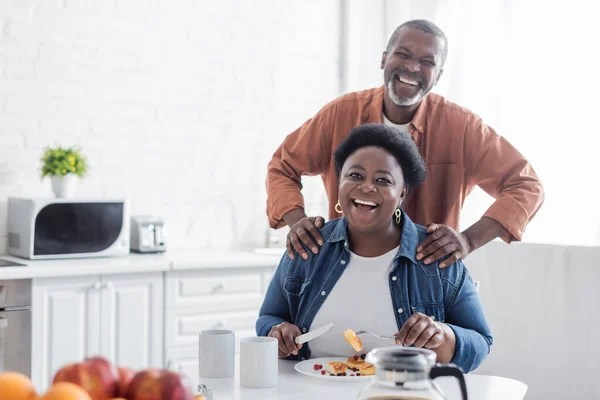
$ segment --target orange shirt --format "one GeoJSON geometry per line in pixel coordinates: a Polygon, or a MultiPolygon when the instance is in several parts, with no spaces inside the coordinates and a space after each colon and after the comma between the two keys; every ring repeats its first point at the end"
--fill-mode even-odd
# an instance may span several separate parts
{"type": "MultiPolygon", "coordinates": [[[[424,182],[409,194],[402,207],[416,224],[442,223],[459,230],[459,215],[465,199],[476,184],[497,200],[483,215],[500,223],[508,232],[502,238],[508,242],[521,239],[527,224],[534,216],[544,201],[544,193],[542,184],[528,161],[507,141],[498,135],[475,114],[431,92],[422,101],[408,129],[427,165],[427,174],[424,182]]],[[[271,228],[284,227],[283,215],[295,208],[304,208],[301,180],[302,175],[321,175],[328,195],[330,219],[342,216],[333,209],[338,199],[338,186],[333,157],[335,149],[354,127],[366,123],[382,123],[384,87],[346,94],[325,105],[316,115],[286,137],[269,162],[266,183],[268,195],[267,212],[271,228]]]]}

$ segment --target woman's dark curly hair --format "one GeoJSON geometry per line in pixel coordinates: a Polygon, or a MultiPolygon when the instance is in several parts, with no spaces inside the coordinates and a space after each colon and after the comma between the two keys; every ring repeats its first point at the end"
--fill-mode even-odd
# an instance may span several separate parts
{"type": "Polygon", "coordinates": [[[390,126],[372,123],[361,125],[352,129],[350,133],[340,144],[335,151],[334,156],[335,167],[338,180],[344,163],[349,156],[360,148],[373,146],[383,148],[395,157],[402,170],[403,176],[405,183],[411,190],[421,184],[425,178],[426,174],[426,170],[425,163],[410,135],[390,126]]]}

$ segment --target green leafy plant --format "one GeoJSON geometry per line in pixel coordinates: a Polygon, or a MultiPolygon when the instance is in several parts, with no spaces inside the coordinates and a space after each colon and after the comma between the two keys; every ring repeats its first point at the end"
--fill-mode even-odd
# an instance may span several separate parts
{"type": "Polygon", "coordinates": [[[45,148],[41,159],[42,163],[41,174],[41,178],[49,176],[64,176],[68,174],[74,174],[81,178],[85,176],[88,170],[88,167],[86,159],[80,152],[79,148],[64,148],[60,146],[54,148],[45,148]]]}

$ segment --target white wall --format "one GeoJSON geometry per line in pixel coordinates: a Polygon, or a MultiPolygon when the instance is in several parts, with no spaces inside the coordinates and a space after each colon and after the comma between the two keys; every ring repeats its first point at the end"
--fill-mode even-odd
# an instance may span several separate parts
{"type": "Polygon", "coordinates": [[[600,343],[597,339],[600,328],[600,315],[596,310],[600,302],[600,292],[597,288],[600,280],[600,269],[597,261],[600,257],[600,248],[522,243],[507,244],[495,241],[481,248],[467,257],[465,261],[473,278],[480,281],[480,295],[494,340],[491,352],[482,365],[474,373],[500,376],[520,380],[528,385],[526,400],[600,399],[600,387],[597,382],[598,360],[600,353],[600,343]]]}
{"type": "MultiPolygon", "coordinates": [[[[230,0],[208,1],[178,0],[1,0],[0,5],[0,254],[6,250],[6,200],[8,196],[52,196],[49,182],[39,180],[39,158],[45,145],[80,145],[92,166],[90,176],[79,184],[77,195],[87,197],[129,197],[133,214],[153,213],[165,217],[169,247],[220,248],[262,246],[266,240],[265,189],[266,164],[283,138],[339,93],[339,31],[340,5],[338,0],[310,0],[299,2],[268,1],[252,2],[230,0]]],[[[308,202],[322,201],[322,186],[312,181],[306,194],[308,202]]]]}
{"type": "MultiPolygon", "coordinates": [[[[344,87],[354,90],[382,83],[383,75],[379,67],[380,55],[394,29],[405,21],[419,18],[431,20],[444,30],[449,42],[449,52],[442,77],[433,91],[473,111],[515,146],[532,164],[544,185],[546,197],[544,204],[527,228],[522,241],[548,244],[600,246],[600,208],[597,200],[600,195],[597,159],[598,135],[592,134],[600,81],[591,78],[589,72],[600,69],[600,53],[588,50],[595,47],[597,16],[592,2],[569,2],[561,0],[538,2],[495,0],[375,0],[366,5],[366,0],[349,0],[357,11],[352,20],[356,27],[370,33],[353,43],[353,52],[345,59],[352,70],[344,87]],[[569,75],[569,84],[556,85],[556,76],[569,75]],[[574,61],[572,54],[585,54],[581,62],[574,61]],[[568,53],[560,53],[562,48],[569,49],[568,53]],[[384,14],[383,20],[373,17],[384,14]]],[[[477,186],[466,200],[461,215],[461,228],[466,228],[479,219],[494,200],[477,186]]]]}

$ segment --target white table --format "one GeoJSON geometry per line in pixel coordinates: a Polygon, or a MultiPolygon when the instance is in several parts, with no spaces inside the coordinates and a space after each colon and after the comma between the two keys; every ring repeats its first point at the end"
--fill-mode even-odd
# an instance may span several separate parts
{"type": "MultiPolygon", "coordinates": [[[[253,389],[239,386],[239,355],[236,356],[235,377],[219,379],[213,378],[202,378],[192,382],[196,394],[197,383],[203,383],[213,391],[213,400],[267,400],[290,399],[336,399],[351,400],[355,399],[361,388],[368,384],[368,381],[352,382],[336,382],[321,380],[301,374],[294,370],[295,361],[279,360],[279,381],[277,387],[264,389],[253,389]]],[[[470,374],[465,376],[469,400],[523,400],[527,390],[527,385],[518,381],[506,378],[482,375],[470,374]]],[[[460,391],[456,378],[444,377],[435,380],[450,400],[461,400],[460,391]]]]}

